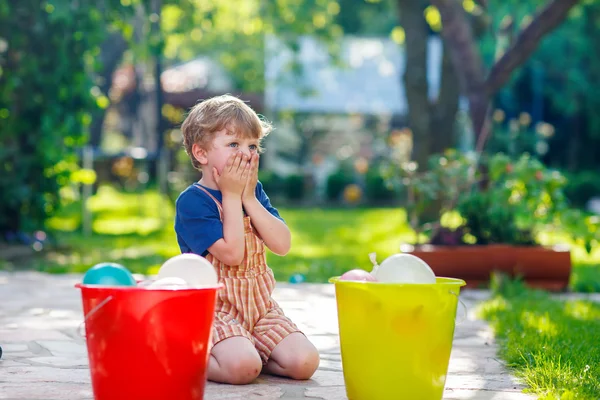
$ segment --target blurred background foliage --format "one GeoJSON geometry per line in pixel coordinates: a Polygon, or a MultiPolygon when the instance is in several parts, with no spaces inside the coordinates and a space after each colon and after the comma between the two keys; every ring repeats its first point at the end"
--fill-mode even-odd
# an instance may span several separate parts
{"type": "MultiPolygon", "coordinates": [[[[319,135],[308,128],[311,116],[290,110],[286,115],[270,115],[264,104],[267,81],[267,38],[279,37],[299,60],[303,57],[300,39],[307,36],[316,37],[329,53],[333,67],[348,68],[341,57],[344,38],[375,38],[395,43],[405,56],[405,70],[394,79],[403,83],[409,108],[408,115],[383,127],[365,117],[365,133],[382,138],[384,149],[371,156],[337,157],[336,164],[325,173],[321,197],[315,194],[317,184],[307,170],[318,166],[317,155],[307,151],[295,173],[283,173],[277,168],[262,168],[259,177],[278,206],[312,210],[315,206],[347,209],[376,207],[411,208],[403,175],[411,165],[399,162],[392,178],[386,168],[400,144],[409,141],[416,170],[427,170],[430,159],[438,157],[448,148],[462,149],[470,128],[457,72],[448,42],[440,64],[440,90],[437,96],[427,97],[429,81],[423,78],[427,63],[427,40],[441,36],[446,11],[425,0],[249,0],[230,2],[211,0],[106,0],[101,3],[83,0],[26,0],[0,3],[0,241],[7,243],[34,243],[83,231],[86,213],[91,214],[91,235],[134,235],[132,241],[172,232],[169,211],[147,215],[148,200],[155,205],[169,203],[195,177],[183,152],[177,128],[189,106],[214,91],[186,91],[191,82],[176,79],[187,74],[178,68],[200,59],[211,61],[206,68],[213,74],[222,69],[228,91],[241,96],[272,120],[291,121],[302,130],[302,148],[317,147],[319,135]],[[130,113],[153,144],[141,149],[129,146],[128,138],[112,120],[130,113]],[[140,199],[122,211],[110,211],[113,221],[102,211],[122,195],[140,199]],[[155,123],[146,125],[138,111],[149,98],[155,123]],[[166,187],[160,180],[160,157],[167,159],[166,187]],[[92,149],[93,166],[84,165],[85,145],[92,149]],[[158,82],[164,89],[156,92],[158,82]]],[[[569,219],[587,221],[582,248],[594,247],[597,225],[589,209],[590,201],[600,194],[600,115],[595,111],[600,103],[599,51],[600,0],[582,0],[565,9],[565,21],[543,37],[529,58],[515,68],[508,81],[493,95],[490,116],[491,133],[484,151],[489,157],[504,154],[514,163],[528,153],[547,177],[552,177],[552,170],[560,173],[566,205],[582,213],[569,219]]],[[[535,21],[536,12],[553,1],[481,1],[465,0],[459,3],[474,41],[473,54],[480,54],[485,72],[517,43],[520,34],[535,21]]],[[[302,62],[290,63],[291,85],[298,84],[304,71],[302,62]]],[[[177,250],[170,244],[169,250],[156,250],[157,260],[177,250]]],[[[219,75],[211,75],[207,85],[218,83],[219,75]]],[[[400,228],[393,243],[398,243],[405,228],[400,228]]],[[[55,241],[57,247],[76,238],[55,241]]],[[[128,243],[114,243],[119,249],[128,243]]]]}

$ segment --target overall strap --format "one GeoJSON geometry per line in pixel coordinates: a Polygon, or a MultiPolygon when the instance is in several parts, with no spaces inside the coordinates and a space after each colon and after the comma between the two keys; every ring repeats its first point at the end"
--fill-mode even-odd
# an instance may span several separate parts
{"type": "Polygon", "coordinates": [[[215,203],[217,206],[219,213],[220,220],[222,221],[223,210],[222,205],[210,192],[200,185],[198,184],[194,184],[194,188],[195,187],[206,193],[215,203]]]}

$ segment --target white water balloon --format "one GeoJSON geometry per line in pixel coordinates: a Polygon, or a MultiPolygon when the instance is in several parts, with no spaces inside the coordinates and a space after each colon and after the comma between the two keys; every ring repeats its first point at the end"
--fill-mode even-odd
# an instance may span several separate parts
{"type": "Polygon", "coordinates": [[[384,260],[374,271],[374,275],[379,282],[390,283],[404,283],[427,284],[432,284],[436,282],[435,274],[426,262],[413,255],[401,253],[393,255],[384,260]]]}
{"type": "Polygon", "coordinates": [[[218,284],[218,278],[215,269],[211,263],[203,257],[190,253],[180,254],[167,260],[160,268],[157,276],[157,280],[174,277],[179,278],[186,282],[189,287],[193,287],[212,286],[218,284]]]}

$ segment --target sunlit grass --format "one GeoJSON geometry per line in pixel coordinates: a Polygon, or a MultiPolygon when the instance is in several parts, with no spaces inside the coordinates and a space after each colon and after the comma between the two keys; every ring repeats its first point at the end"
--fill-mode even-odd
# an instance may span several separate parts
{"type": "MultiPolygon", "coordinates": [[[[34,262],[30,267],[53,272],[81,272],[98,262],[105,261],[119,262],[138,273],[154,273],[164,260],[179,253],[173,226],[174,204],[154,191],[139,193],[123,193],[109,186],[102,186],[88,202],[88,208],[92,215],[92,233],[88,238],[82,234],[82,205],[76,201],[63,208],[60,213],[48,221],[48,229],[52,232],[59,247],[46,253],[45,257],[34,262]]],[[[308,282],[326,282],[328,278],[356,267],[371,269],[368,253],[376,252],[379,261],[398,251],[401,243],[414,241],[414,233],[407,224],[405,211],[400,208],[348,208],[332,209],[279,207],[280,213],[285,219],[292,232],[292,248],[284,258],[268,252],[268,261],[278,280],[288,280],[293,274],[303,274],[308,282]]],[[[574,269],[571,286],[582,291],[600,291],[600,248],[589,255],[579,246],[573,246],[573,258],[578,267],[574,269]]],[[[547,244],[566,242],[565,238],[560,232],[542,233],[541,238],[547,244]]],[[[455,213],[448,213],[442,218],[445,226],[454,226],[460,225],[460,217],[455,213]]]]}
{"type": "MultiPolygon", "coordinates": [[[[119,262],[136,273],[155,273],[164,260],[179,253],[173,226],[174,205],[154,192],[136,194],[119,192],[110,187],[101,187],[87,204],[92,215],[92,234],[86,238],[81,231],[81,204],[71,204],[47,223],[62,247],[58,250],[49,252],[44,259],[37,261],[36,268],[52,272],[82,272],[96,263],[103,261],[119,262]]],[[[305,209],[279,208],[292,232],[292,248],[284,258],[268,252],[268,261],[278,280],[288,280],[293,274],[302,274],[308,282],[326,282],[329,277],[340,274],[351,268],[360,267],[367,269],[372,267],[368,254],[376,251],[379,261],[398,251],[401,242],[413,240],[414,234],[407,224],[405,212],[401,209],[305,209]]]]}
{"type": "Polygon", "coordinates": [[[286,279],[292,274],[297,273],[304,274],[309,281],[325,282],[329,277],[340,274],[350,269],[359,267],[365,269],[373,268],[367,254],[375,251],[379,260],[399,251],[401,241],[410,240],[414,235],[407,225],[405,213],[399,209],[356,209],[352,210],[336,209],[282,209],[281,212],[292,232],[292,246],[290,252],[284,258],[270,254],[268,260],[278,279],[286,279]]]}
{"type": "Polygon", "coordinates": [[[537,237],[538,242],[545,245],[566,244],[570,246],[573,259],[580,265],[584,264],[587,265],[596,265],[600,264],[600,246],[596,246],[589,254],[584,247],[573,242],[570,238],[567,232],[558,232],[554,231],[552,232],[540,232],[537,237]]]}
{"type": "Polygon", "coordinates": [[[600,398],[600,347],[598,343],[600,336],[600,304],[579,300],[567,301],[552,299],[549,294],[537,291],[526,290],[518,283],[507,283],[510,287],[501,289],[495,298],[483,304],[479,310],[481,315],[490,322],[499,340],[501,347],[500,354],[517,375],[523,378],[530,391],[547,400],[585,399],[594,400],[600,398]]]}

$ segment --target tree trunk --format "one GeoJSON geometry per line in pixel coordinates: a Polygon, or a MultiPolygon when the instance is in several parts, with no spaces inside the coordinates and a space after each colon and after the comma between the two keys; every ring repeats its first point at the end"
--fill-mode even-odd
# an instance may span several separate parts
{"type": "Polygon", "coordinates": [[[508,80],[513,71],[527,60],[536,49],[539,43],[545,35],[552,31],[565,20],[571,8],[577,4],[579,0],[553,0],[537,14],[535,18],[518,36],[509,50],[495,63],[490,72],[487,79],[486,86],[487,93],[490,97],[497,92],[508,80]]]}
{"type": "MultiPolygon", "coordinates": [[[[427,45],[429,37],[429,27],[423,16],[423,10],[428,3],[421,0],[398,0],[399,20],[405,31],[405,46],[406,66],[403,78],[408,106],[408,123],[413,133],[414,146],[413,157],[422,167],[426,167],[426,161],[431,154],[442,152],[456,144],[455,129],[455,119],[458,109],[461,86],[458,80],[452,53],[452,45],[444,38],[444,49],[441,70],[440,90],[436,103],[432,104],[428,97],[427,64],[427,45]]],[[[478,15],[473,17],[473,21],[467,20],[468,25],[474,25],[477,37],[487,29],[489,22],[485,15],[478,15]]],[[[483,73],[481,73],[480,81],[483,81],[483,73]]]]}
{"type": "MultiPolygon", "coordinates": [[[[442,17],[442,34],[449,46],[460,83],[463,91],[468,99],[473,128],[478,141],[483,132],[487,115],[490,98],[505,84],[514,70],[525,62],[537,47],[542,38],[560,24],[566,17],[571,8],[578,3],[578,0],[552,0],[517,37],[513,45],[500,58],[491,69],[490,73],[485,80],[480,54],[460,0],[431,0],[431,3],[437,7],[442,17]]],[[[484,135],[478,147],[482,149],[486,136],[484,135]]]]}
{"type": "Polygon", "coordinates": [[[435,105],[432,111],[432,116],[430,130],[432,138],[431,149],[431,154],[440,153],[456,144],[455,129],[455,119],[459,104],[460,86],[456,78],[455,69],[453,65],[448,47],[444,44],[443,56],[441,70],[441,79],[439,96],[435,105]]]}
{"type": "Polygon", "coordinates": [[[429,33],[429,28],[423,16],[424,2],[420,0],[398,0],[399,20],[405,32],[405,69],[403,79],[408,107],[408,124],[413,134],[413,159],[421,166],[426,166],[426,161],[431,152],[432,139],[430,134],[431,122],[430,104],[428,96],[427,65],[427,45],[429,33]]]}
{"type": "Polygon", "coordinates": [[[487,111],[489,99],[485,87],[485,82],[481,57],[474,38],[471,25],[463,8],[462,3],[456,0],[434,0],[430,1],[438,8],[442,18],[442,34],[446,43],[456,70],[459,83],[469,102],[469,109],[474,131],[477,138],[482,129],[487,111]]]}
{"type": "MultiPolygon", "coordinates": [[[[107,96],[112,84],[112,80],[113,74],[119,64],[124,53],[128,46],[126,41],[121,34],[115,32],[108,37],[101,46],[100,57],[102,66],[99,74],[101,78],[100,90],[107,96]]],[[[106,114],[105,110],[98,110],[94,113],[90,129],[90,145],[96,147],[100,146],[103,123],[106,114]]]]}
{"type": "Polygon", "coordinates": [[[582,115],[579,112],[570,118],[571,121],[569,125],[570,127],[570,133],[569,138],[567,144],[567,168],[571,173],[579,169],[580,162],[581,158],[581,145],[580,147],[582,126],[581,128],[582,115]]]}

